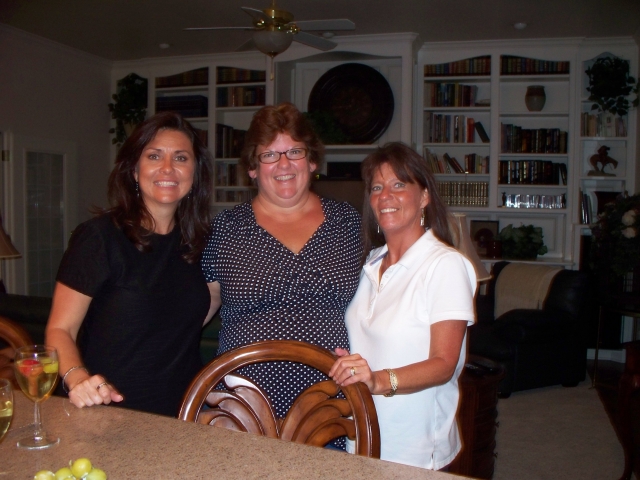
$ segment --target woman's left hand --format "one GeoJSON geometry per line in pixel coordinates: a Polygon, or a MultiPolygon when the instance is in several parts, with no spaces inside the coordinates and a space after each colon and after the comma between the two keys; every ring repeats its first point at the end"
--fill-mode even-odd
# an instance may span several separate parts
{"type": "Polygon", "coordinates": [[[335,352],[339,357],[330,370],[329,375],[338,385],[345,386],[353,384],[357,382],[362,382],[366,384],[370,392],[374,393],[376,382],[375,374],[371,370],[366,359],[362,358],[359,354],[351,354],[346,350],[336,347],[335,352]]]}

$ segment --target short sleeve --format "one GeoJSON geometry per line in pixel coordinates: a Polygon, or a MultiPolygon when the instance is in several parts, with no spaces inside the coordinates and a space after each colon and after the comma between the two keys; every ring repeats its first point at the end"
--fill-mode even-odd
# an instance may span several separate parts
{"type": "Polygon", "coordinates": [[[474,299],[476,284],[475,272],[469,261],[456,251],[444,255],[437,260],[430,272],[427,281],[427,294],[428,300],[427,304],[432,306],[428,316],[432,324],[444,320],[466,320],[469,326],[475,321],[474,299]]]}
{"type": "Polygon", "coordinates": [[[69,245],[62,259],[56,279],[59,282],[87,296],[94,297],[99,290],[109,277],[110,271],[108,259],[108,254],[105,244],[104,233],[100,231],[99,224],[93,220],[82,224],[77,227],[70,238],[69,245]]]}
{"type": "Polygon", "coordinates": [[[225,210],[216,215],[212,222],[209,239],[202,255],[201,266],[207,283],[219,281],[218,273],[216,268],[217,260],[217,256],[219,245],[229,227],[229,212],[225,210]]]}

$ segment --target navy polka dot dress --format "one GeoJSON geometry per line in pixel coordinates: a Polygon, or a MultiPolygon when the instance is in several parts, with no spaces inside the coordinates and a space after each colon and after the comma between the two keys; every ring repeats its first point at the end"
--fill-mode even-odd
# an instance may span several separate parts
{"type": "MultiPolygon", "coordinates": [[[[297,255],[293,253],[257,224],[251,204],[247,202],[217,215],[213,222],[212,233],[202,259],[203,271],[208,282],[220,282],[222,305],[221,311],[222,325],[218,354],[243,345],[264,340],[295,340],[304,341],[332,350],[337,347],[348,348],[348,337],[344,321],[344,313],[358,286],[362,250],[360,216],[351,205],[321,198],[325,220],[297,255]]],[[[266,391],[279,417],[284,417],[298,394],[313,384],[326,379],[324,375],[313,368],[290,362],[269,362],[246,367],[239,371],[254,381],[266,391]]]]}

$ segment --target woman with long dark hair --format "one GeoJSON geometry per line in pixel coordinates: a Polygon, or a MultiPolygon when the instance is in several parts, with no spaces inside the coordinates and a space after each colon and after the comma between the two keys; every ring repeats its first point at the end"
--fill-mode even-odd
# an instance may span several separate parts
{"type": "Polygon", "coordinates": [[[111,208],[100,211],[96,217],[78,226],[73,233],[59,269],[52,308],[46,332],[46,342],[58,349],[63,389],[68,392],[70,401],[78,407],[116,402],[125,407],[173,416],[177,414],[182,396],[193,377],[200,369],[199,344],[201,329],[210,309],[210,296],[199,263],[209,230],[212,170],[210,154],[191,125],[176,113],[164,111],[143,122],[122,145],[108,182],[108,196],[111,208]]]}
{"type": "Polygon", "coordinates": [[[453,247],[446,206],[438,196],[436,183],[423,158],[408,146],[395,142],[378,149],[363,161],[362,169],[365,186],[364,219],[366,248],[370,251],[362,272],[358,289],[345,314],[352,354],[343,349],[335,349],[339,357],[330,374],[337,383],[345,386],[362,380],[373,394],[381,432],[381,459],[437,470],[443,469],[454,459],[461,447],[455,417],[458,404],[458,379],[464,364],[466,326],[474,321],[475,272],[470,262],[453,247]]]}

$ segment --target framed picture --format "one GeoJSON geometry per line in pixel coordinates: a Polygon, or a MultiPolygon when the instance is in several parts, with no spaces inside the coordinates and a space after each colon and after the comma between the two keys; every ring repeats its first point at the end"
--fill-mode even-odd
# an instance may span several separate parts
{"type": "Polygon", "coordinates": [[[480,257],[487,257],[487,246],[490,241],[497,239],[499,230],[499,221],[470,220],[470,235],[477,252],[480,257]]]}

